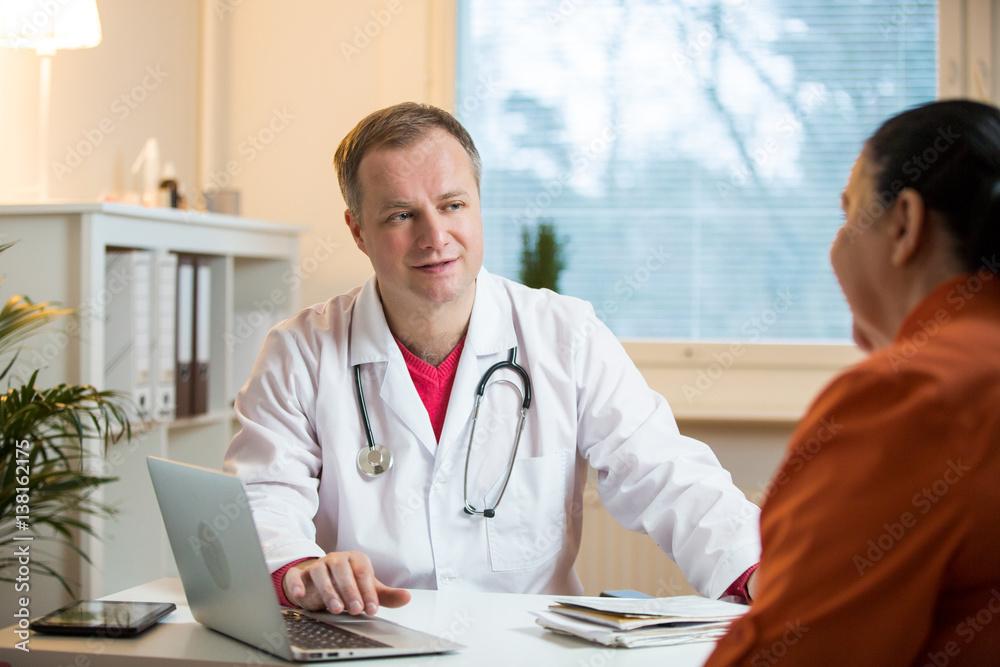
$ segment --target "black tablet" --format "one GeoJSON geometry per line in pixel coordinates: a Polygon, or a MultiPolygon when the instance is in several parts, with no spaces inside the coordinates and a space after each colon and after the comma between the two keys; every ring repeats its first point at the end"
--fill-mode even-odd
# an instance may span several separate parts
{"type": "Polygon", "coordinates": [[[151,626],[176,608],[176,604],[151,602],[80,600],[42,617],[31,621],[29,627],[35,631],[52,634],[95,635],[109,638],[134,636],[151,626]]]}

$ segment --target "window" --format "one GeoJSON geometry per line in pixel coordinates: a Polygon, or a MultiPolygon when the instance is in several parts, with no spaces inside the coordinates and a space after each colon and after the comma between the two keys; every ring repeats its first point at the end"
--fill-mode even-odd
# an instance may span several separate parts
{"type": "Polygon", "coordinates": [[[851,318],[828,263],[828,248],[840,223],[839,196],[862,142],[888,115],[936,97],[937,11],[935,2],[861,3],[845,0],[613,0],[460,0],[456,113],[472,135],[483,157],[483,214],[489,271],[517,279],[522,227],[549,220],[569,242],[560,291],[589,300],[618,337],[712,340],[848,341],[851,318]]]}

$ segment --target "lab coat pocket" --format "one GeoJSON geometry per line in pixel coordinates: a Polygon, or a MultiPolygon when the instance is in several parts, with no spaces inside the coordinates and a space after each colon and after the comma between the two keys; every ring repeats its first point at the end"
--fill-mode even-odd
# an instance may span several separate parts
{"type": "MultiPolygon", "coordinates": [[[[516,460],[507,488],[493,518],[486,520],[492,570],[496,572],[525,569],[537,566],[550,559],[561,550],[566,536],[567,479],[568,451],[560,451],[549,455],[516,460]]],[[[501,478],[489,497],[495,498],[503,482],[501,478]]]]}

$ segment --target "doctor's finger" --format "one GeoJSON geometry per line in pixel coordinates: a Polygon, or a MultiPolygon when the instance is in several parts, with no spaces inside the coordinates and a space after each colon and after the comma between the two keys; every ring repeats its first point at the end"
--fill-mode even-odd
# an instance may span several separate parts
{"type": "Polygon", "coordinates": [[[307,575],[311,580],[318,595],[326,609],[335,614],[339,613],[344,610],[344,605],[331,578],[329,568],[333,565],[328,558],[322,558],[315,565],[307,570],[307,575]]]}
{"type": "Polygon", "coordinates": [[[394,608],[403,606],[412,600],[410,592],[404,589],[389,587],[375,579],[376,591],[380,605],[390,608],[394,608]]]}
{"type": "Polygon", "coordinates": [[[287,598],[292,604],[308,610],[314,610],[325,609],[325,604],[308,574],[303,570],[293,568],[287,571],[282,583],[287,598]]]}
{"type": "Polygon", "coordinates": [[[353,615],[360,614],[368,609],[368,604],[375,605],[377,610],[377,598],[374,594],[374,585],[364,580],[373,578],[372,569],[369,559],[365,555],[358,552],[350,552],[342,555],[343,557],[331,562],[330,570],[334,580],[334,584],[342,600],[347,612],[353,615]],[[363,597],[362,591],[368,594],[363,597]]]}
{"type": "Polygon", "coordinates": [[[292,567],[286,571],[282,580],[282,586],[286,597],[292,602],[304,608],[303,601],[307,596],[307,583],[303,579],[302,571],[298,568],[292,567]]]}
{"type": "Polygon", "coordinates": [[[354,574],[354,578],[365,613],[371,616],[377,613],[380,600],[377,590],[378,582],[374,575],[374,569],[369,558],[364,553],[352,553],[349,560],[354,574]]]}

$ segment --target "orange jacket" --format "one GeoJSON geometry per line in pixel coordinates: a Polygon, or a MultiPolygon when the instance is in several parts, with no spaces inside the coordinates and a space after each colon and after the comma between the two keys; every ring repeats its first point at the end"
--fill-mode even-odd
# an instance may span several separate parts
{"type": "Polygon", "coordinates": [[[763,552],[759,571],[758,599],[721,642],[706,665],[853,665],[983,666],[1000,664],[1000,276],[985,271],[953,279],[935,289],[907,316],[893,345],[877,352],[836,378],[820,395],[794,433],[786,457],[772,480],[761,518],[763,552]]]}

